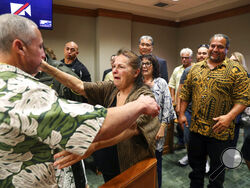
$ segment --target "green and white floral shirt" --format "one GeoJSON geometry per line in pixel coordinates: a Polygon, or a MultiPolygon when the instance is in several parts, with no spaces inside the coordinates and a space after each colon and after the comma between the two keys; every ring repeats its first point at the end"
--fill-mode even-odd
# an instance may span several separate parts
{"type": "Polygon", "coordinates": [[[106,116],[107,110],[101,106],[94,106],[66,100],[58,98],[54,90],[43,84],[38,82],[35,78],[19,69],[10,65],[0,64],[0,187],[20,187],[24,188],[29,187],[58,187],[55,176],[55,170],[53,166],[53,155],[57,152],[63,149],[82,156],[86,151],[98,132],[106,116]]]}

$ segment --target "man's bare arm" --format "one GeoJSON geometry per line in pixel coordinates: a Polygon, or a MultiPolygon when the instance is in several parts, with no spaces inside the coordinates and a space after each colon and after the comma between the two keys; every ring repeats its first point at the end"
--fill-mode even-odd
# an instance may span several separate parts
{"type": "Polygon", "coordinates": [[[180,112],[178,117],[178,121],[179,123],[182,127],[183,129],[185,123],[185,126],[188,126],[187,117],[186,119],[185,112],[187,107],[189,103],[188,101],[183,101],[185,100],[180,99],[180,112]]]}
{"type": "Polygon", "coordinates": [[[170,87],[169,87],[172,100],[173,104],[174,108],[176,104],[175,95],[175,89],[170,87]]]}
{"type": "Polygon", "coordinates": [[[180,111],[180,106],[181,100],[179,96],[182,88],[184,84],[179,84],[178,91],[177,89],[176,103],[176,109],[175,110],[178,115],[179,115],[180,111]]]}

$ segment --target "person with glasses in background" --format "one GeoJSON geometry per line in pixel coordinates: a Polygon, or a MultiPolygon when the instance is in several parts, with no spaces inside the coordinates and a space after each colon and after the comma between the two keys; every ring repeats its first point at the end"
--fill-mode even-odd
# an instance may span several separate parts
{"type": "MultiPolygon", "coordinates": [[[[183,72],[187,67],[191,66],[192,62],[192,58],[193,52],[190,48],[183,48],[180,52],[181,62],[182,64],[174,69],[174,70],[170,78],[169,85],[171,95],[175,109],[176,110],[177,93],[181,76],[183,72]]],[[[176,119],[175,126],[176,124],[177,133],[177,137],[178,141],[177,142],[174,146],[175,151],[176,150],[185,148],[183,131],[176,119]]]]}
{"type": "Polygon", "coordinates": [[[155,138],[157,142],[156,143],[156,149],[155,153],[157,160],[157,167],[158,183],[158,187],[161,188],[162,180],[162,156],[163,148],[165,140],[166,132],[166,127],[172,120],[176,119],[176,115],[172,104],[172,101],[170,93],[167,82],[162,78],[159,77],[159,65],[157,60],[154,56],[150,55],[142,55],[141,58],[142,72],[144,83],[150,87],[155,97],[156,101],[160,107],[160,112],[158,116],[159,119],[161,124],[160,128],[155,138]]]}
{"type": "MultiPolygon", "coordinates": [[[[139,40],[139,51],[141,55],[152,55],[153,51],[154,41],[152,37],[151,36],[143,35],[145,36],[141,36],[139,40]]],[[[157,59],[160,69],[160,77],[164,78],[166,81],[167,83],[168,81],[168,74],[167,63],[165,59],[160,58],[156,56],[154,57],[157,59]]]]}

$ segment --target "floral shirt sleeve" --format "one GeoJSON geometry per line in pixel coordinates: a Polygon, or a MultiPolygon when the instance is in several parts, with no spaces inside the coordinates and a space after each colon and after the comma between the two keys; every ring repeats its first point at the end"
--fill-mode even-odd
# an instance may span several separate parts
{"type": "Polygon", "coordinates": [[[99,130],[106,116],[107,110],[100,106],[94,106],[66,100],[57,97],[55,91],[43,84],[39,83],[36,79],[17,68],[7,65],[0,65],[0,158],[0,187],[57,187],[53,163],[53,154],[57,151],[64,149],[76,154],[83,155],[91,144],[99,130]]]}
{"type": "Polygon", "coordinates": [[[172,104],[172,101],[170,93],[167,82],[163,79],[161,78],[158,78],[154,79],[154,85],[152,89],[153,92],[156,100],[158,104],[160,107],[160,112],[158,116],[160,121],[161,122],[170,123],[171,120],[176,119],[176,115],[172,104]]]}

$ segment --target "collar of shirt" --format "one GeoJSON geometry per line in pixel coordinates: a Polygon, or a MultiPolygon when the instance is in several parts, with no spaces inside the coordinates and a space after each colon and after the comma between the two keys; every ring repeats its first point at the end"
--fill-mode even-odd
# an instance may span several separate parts
{"type": "MultiPolygon", "coordinates": [[[[227,62],[228,64],[229,59],[226,57],[222,63],[218,65],[213,69],[211,70],[215,70],[223,67],[227,67],[227,62]]],[[[203,61],[202,61],[200,66],[203,68],[209,68],[207,64],[207,59],[203,61]]]]}
{"type": "Polygon", "coordinates": [[[9,72],[7,71],[12,72],[14,72],[21,75],[26,76],[33,79],[38,80],[38,79],[29,74],[18,68],[14,66],[8,64],[0,63],[0,72],[9,72]]]}

